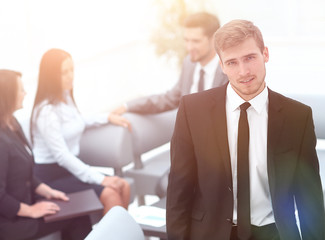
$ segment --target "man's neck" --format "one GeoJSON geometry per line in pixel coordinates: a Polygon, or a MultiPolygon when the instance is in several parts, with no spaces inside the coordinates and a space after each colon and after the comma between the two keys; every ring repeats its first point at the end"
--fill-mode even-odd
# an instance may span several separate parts
{"type": "Polygon", "coordinates": [[[211,54],[205,58],[203,60],[199,61],[199,63],[201,66],[202,67],[206,66],[216,55],[216,53],[212,53],[214,54],[211,54]]]}

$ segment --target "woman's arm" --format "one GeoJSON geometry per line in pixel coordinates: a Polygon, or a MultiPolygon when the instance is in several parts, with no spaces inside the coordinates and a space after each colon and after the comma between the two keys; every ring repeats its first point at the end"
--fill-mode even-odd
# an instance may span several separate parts
{"type": "MultiPolygon", "coordinates": [[[[19,208],[19,201],[11,195],[8,192],[8,180],[10,157],[11,159],[10,152],[10,143],[5,141],[5,139],[2,139],[0,135],[0,154],[1,158],[0,163],[0,215],[5,217],[9,219],[13,219],[16,215],[19,208]]],[[[0,134],[4,133],[0,131],[0,134]]]]}
{"type": "Polygon", "coordinates": [[[49,186],[43,183],[41,183],[35,190],[35,192],[41,196],[45,197],[47,199],[58,199],[66,201],[70,200],[69,199],[64,192],[57,190],[53,189],[49,186]]]}
{"type": "Polygon", "coordinates": [[[63,136],[60,119],[56,112],[53,110],[53,106],[48,106],[43,107],[40,111],[39,116],[36,122],[36,127],[38,131],[39,136],[43,142],[44,141],[47,147],[56,163],[65,168],[83,182],[99,184],[103,181],[104,175],[93,169],[88,165],[83,162],[72,153],[71,153],[65,140],[63,136]]]}

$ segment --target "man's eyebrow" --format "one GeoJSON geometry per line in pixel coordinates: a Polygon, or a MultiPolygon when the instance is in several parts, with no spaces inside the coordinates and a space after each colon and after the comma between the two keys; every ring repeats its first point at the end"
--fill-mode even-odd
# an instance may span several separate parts
{"type": "Polygon", "coordinates": [[[225,62],[224,60],[224,63],[228,63],[229,62],[237,60],[235,59],[237,58],[233,58],[229,59],[228,58],[225,62]]]}
{"type": "Polygon", "coordinates": [[[256,53],[249,53],[249,54],[242,56],[238,58],[234,58],[228,59],[223,63],[225,63],[229,62],[234,61],[237,59],[248,58],[246,57],[255,56],[258,54],[256,53]]]}
{"type": "Polygon", "coordinates": [[[248,54],[242,57],[243,58],[244,58],[257,55],[257,53],[251,53],[249,54],[248,54]]]}

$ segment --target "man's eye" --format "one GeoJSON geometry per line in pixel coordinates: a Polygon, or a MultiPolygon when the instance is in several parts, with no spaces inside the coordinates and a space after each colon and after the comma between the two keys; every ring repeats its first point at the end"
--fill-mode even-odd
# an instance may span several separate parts
{"type": "Polygon", "coordinates": [[[231,61],[226,63],[228,64],[226,65],[231,66],[236,64],[236,62],[232,61],[231,61]]]}

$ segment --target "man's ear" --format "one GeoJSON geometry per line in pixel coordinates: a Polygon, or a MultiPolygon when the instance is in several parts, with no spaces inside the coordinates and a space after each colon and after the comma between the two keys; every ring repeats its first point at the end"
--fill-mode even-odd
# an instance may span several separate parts
{"type": "Polygon", "coordinates": [[[267,47],[265,47],[263,51],[264,61],[266,64],[269,60],[269,52],[267,47]]]}

